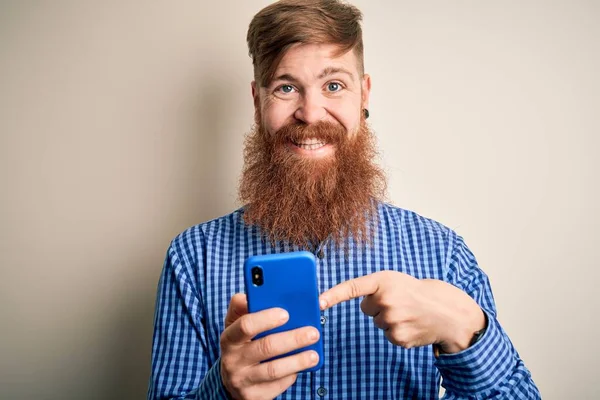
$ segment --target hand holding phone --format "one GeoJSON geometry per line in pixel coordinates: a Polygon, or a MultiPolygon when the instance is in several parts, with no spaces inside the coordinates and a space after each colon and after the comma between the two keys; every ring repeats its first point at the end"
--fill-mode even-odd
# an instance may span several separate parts
{"type": "MultiPolygon", "coordinates": [[[[269,308],[249,313],[246,295],[237,293],[231,299],[225,322],[225,329],[221,337],[221,378],[224,386],[232,397],[237,398],[258,397],[273,398],[282,393],[295,382],[298,372],[320,366],[322,358],[315,350],[303,351],[300,350],[319,342],[321,331],[313,326],[308,326],[277,332],[272,331],[285,327],[290,321],[293,314],[279,307],[269,308]]],[[[268,279],[267,275],[263,275],[264,284],[268,279]]],[[[318,294],[316,306],[318,312],[318,294]]],[[[255,298],[254,294],[250,297],[255,298]]]]}
{"type": "MultiPolygon", "coordinates": [[[[272,254],[250,257],[246,260],[244,267],[245,287],[248,298],[248,308],[251,313],[277,307],[286,310],[290,316],[289,320],[283,325],[257,335],[256,339],[276,333],[307,326],[312,326],[321,333],[319,298],[316,276],[316,260],[312,253],[305,251],[272,254]]],[[[315,350],[319,355],[320,360],[319,364],[305,371],[310,372],[321,369],[323,348],[321,339],[317,342],[305,348],[298,349],[278,357],[282,357],[308,350],[315,350]]]]}

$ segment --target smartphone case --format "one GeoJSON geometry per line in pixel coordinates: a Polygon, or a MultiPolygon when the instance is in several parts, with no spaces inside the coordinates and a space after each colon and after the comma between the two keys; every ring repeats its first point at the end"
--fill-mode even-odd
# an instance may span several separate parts
{"type": "MultiPolygon", "coordinates": [[[[287,323],[282,326],[257,335],[254,339],[258,339],[270,334],[294,329],[306,326],[313,326],[322,334],[320,319],[321,314],[318,301],[319,295],[316,277],[316,262],[313,254],[306,251],[264,255],[250,257],[246,260],[244,268],[245,286],[248,302],[249,312],[255,312],[274,307],[279,307],[287,310],[290,316],[287,323]],[[259,286],[255,285],[252,280],[252,268],[257,266],[262,269],[263,277],[263,284],[259,286]]],[[[323,346],[321,336],[317,343],[274,358],[280,358],[308,350],[315,350],[319,355],[319,363],[304,372],[311,372],[320,369],[323,363],[323,346]]]]}

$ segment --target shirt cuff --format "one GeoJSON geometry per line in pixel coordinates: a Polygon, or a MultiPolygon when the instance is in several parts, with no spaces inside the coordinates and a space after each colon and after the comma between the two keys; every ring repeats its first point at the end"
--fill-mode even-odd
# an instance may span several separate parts
{"type": "Polygon", "coordinates": [[[197,400],[227,400],[231,399],[222,382],[220,367],[221,363],[219,357],[207,373],[204,378],[197,393],[197,400]]]}
{"type": "Polygon", "coordinates": [[[436,360],[436,365],[443,378],[442,384],[447,391],[458,394],[469,395],[490,390],[494,386],[505,378],[511,372],[514,362],[513,348],[504,335],[496,319],[486,311],[482,310],[487,314],[488,325],[484,334],[474,345],[458,353],[452,354],[441,354],[436,360]]]}

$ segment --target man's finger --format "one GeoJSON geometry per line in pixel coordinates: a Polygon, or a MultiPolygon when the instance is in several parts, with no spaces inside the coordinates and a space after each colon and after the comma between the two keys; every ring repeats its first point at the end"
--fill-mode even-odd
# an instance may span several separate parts
{"type": "Polygon", "coordinates": [[[280,326],[286,323],[289,318],[289,314],[284,309],[278,308],[273,308],[257,312],[245,314],[237,319],[227,328],[223,331],[223,339],[230,344],[243,343],[249,341],[257,335],[261,333],[280,326]]]}
{"type": "Polygon", "coordinates": [[[356,298],[373,294],[377,291],[379,286],[377,274],[370,274],[340,283],[327,291],[321,294],[320,299],[320,305],[322,310],[329,308],[344,301],[350,300],[356,298]]]}
{"type": "Polygon", "coordinates": [[[379,329],[386,331],[389,329],[389,325],[385,320],[384,316],[380,313],[373,318],[373,322],[375,326],[379,329]]]}
{"type": "Polygon", "coordinates": [[[233,323],[242,316],[248,313],[247,302],[246,295],[242,293],[238,293],[231,297],[225,321],[225,328],[229,327],[233,323]]]}
{"type": "Polygon", "coordinates": [[[287,376],[295,374],[318,364],[319,358],[318,354],[315,351],[309,350],[289,356],[256,365],[250,373],[249,379],[254,383],[260,383],[274,381],[278,380],[287,376]]]}
{"type": "Polygon", "coordinates": [[[365,296],[360,305],[360,307],[363,313],[368,316],[373,317],[380,313],[381,309],[374,296],[365,296]]]}
{"type": "Polygon", "coordinates": [[[245,392],[247,398],[269,399],[273,399],[275,398],[284,392],[292,385],[296,382],[297,374],[292,374],[277,380],[255,384],[250,389],[245,392]]]}
{"type": "MultiPolygon", "coordinates": [[[[319,335],[319,331],[313,327],[303,327],[292,330],[268,335],[258,340],[253,341],[247,348],[244,355],[245,358],[254,363],[266,360],[307,346],[313,344],[318,341],[319,335]]],[[[283,376],[291,374],[292,372],[282,375],[283,376]]]]}

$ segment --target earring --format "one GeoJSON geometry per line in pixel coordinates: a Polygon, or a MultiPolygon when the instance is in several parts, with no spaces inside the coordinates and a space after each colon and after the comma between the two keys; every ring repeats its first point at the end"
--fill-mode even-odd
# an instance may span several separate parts
{"type": "Polygon", "coordinates": [[[364,118],[367,119],[368,119],[370,115],[369,110],[365,108],[366,109],[363,109],[364,118]]]}

